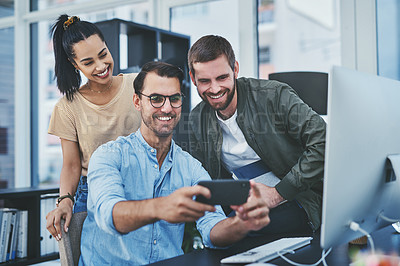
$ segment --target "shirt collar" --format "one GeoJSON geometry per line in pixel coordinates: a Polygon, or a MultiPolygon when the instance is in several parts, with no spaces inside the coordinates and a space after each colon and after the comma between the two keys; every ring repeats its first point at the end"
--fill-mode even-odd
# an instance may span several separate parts
{"type": "MultiPolygon", "coordinates": [[[[141,133],[140,128],[136,131],[135,136],[137,137],[139,141],[146,150],[151,153],[151,152],[156,149],[152,147],[146,142],[141,133]]],[[[175,142],[172,138],[170,149],[165,159],[171,162],[173,161],[173,156],[175,148],[175,142]]],[[[156,154],[155,152],[154,154],[156,154]]]]}
{"type": "Polygon", "coordinates": [[[237,116],[237,109],[236,109],[233,115],[229,118],[225,120],[224,120],[220,117],[219,116],[217,111],[215,111],[216,116],[219,121],[225,124],[227,124],[231,122],[231,121],[235,121],[237,116]]]}

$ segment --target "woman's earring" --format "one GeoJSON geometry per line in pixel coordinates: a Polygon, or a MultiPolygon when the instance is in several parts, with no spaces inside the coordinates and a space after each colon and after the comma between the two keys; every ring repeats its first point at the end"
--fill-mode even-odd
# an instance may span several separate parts
{"type": "Polygon", "coordinates": [[[78,75],[79,74],[79,70],[76,68],[75,67],[75,71],[78,75]]]}

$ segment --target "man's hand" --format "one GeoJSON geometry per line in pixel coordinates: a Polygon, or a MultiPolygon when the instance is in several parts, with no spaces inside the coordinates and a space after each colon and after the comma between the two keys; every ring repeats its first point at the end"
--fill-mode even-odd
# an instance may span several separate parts
{"type": "Polygon", "coordinates": [[[157,217],[170,223],[176,223],[196,221],[197,220],[204,215],[206,211],[213,212],[215,211],[215,207],[213,206],[197,202],[193,200],[193,196],[202,195],[206,197],[206,198],[210,198],[211,196],[210,190],[202,186],[197,186],[190,187],[184,187],[177,190],[168,196],[166,197],[160,198],[158,207],[157,208],[157,217]]]}
{"type": "Polygon", "coordinates": [[[278,192],[275,187],[270,187],[260,183],[255,183],[255,185],[259,191],[261,195],[262,198],[266,200],[269,208],[274,208],[280,204],[285,200],[278,192]]]}
{"type": "Polygon", "coordinates": [[[269,224],[270,220],[268,215],[269,213],[269,209],[268,204],[266,200],[261,193],[261,192],[257,183],[253,181],[250,181],[250,185],[251,187],[250,191],[250,195],[246,203],[239,206],[231,206],[232,210],[236,211],[236,216],[243,221],[245,226],[247,230],[255,230],[253,231],[259,230],[269,224]]]}
{"type": "Polygon", "coordinates": [[[116,230],[122,233],[127,233],[135,230],[145,225],[153,223],[159,220],[164,220],[170,223],[179,223],[195,221],[204,215],[206,211],[212,212],[215,211],[215,207],[210,205],[205,204],[194,201],[193,197],[197,195],[202,195],[208,198],[211,196],[211,192],[207,188],[200,186],[194,186],[192,187],[185,187],[178,189],[168,196],[151,199],[135,201],[121,201],[115,204],[113,211],[113,220],[116,230]]]}
{"type": "Polygon", "coordinates": [[[250,180],[250,195],[248,198],[246,203],[239,206],[231,206],[232,209],[236,211],[236,215],[234,217],[230,217],[216,224],[212,229],[210,235],[211,240],[214,245],[222,247],[230,245],[242,239],[251,231],[257,231],[268,225],[270,221],[269,216],[269,208],[266,200],[262,195],[258,185],[254,181],[250,180]]]}

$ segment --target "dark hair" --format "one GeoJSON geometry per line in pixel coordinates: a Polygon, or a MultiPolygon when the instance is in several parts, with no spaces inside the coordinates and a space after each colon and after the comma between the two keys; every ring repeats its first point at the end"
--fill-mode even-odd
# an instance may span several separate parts
{"type": "Polygon", "coordinates": [[[201,62],[208,62],[213,60],[217,58],[222,55],[225,55],[227,59],[232,70],[234,70],[235,64],[235,55],[232,47],[230,43],[224,38],[220,36],[214,35],[207,35],[202,37],[193,44],[188,53],[188,60],[189,70],[195,77],[195,72],[193,66],[194,63],[201,62]]]}
{"type": "Polygon", "coordinates": [[[143,65],[142,69],[136,77],[133,84],[134,86],[135,92],[140,98],[140,94],[143,90],[143,87],[145,78],[148,73],[153,72],[157,74],[157,75],[161,77],[176,78],[179,80],[180,88],[182,91],[182,83],[184,78],[184,74],[182,70],[178,67],[164,62],[158,61],[152,61],[143,65]]]}
{"type": "Polygon", "coordinates": [[[75,69],[73,64],[75,56],[73,49],[73,45],[95,34],[97,34],[102,41],[104,41],[104,36],[95,24],[86,21],[82,21],[77,17],[70,17],[63,13],[52,26],[51,30],[53,37],[53,46],[55,58],[55,74],[57,81],[57,85],[59,90],[62,94],[66,94],[68,100],[72,101],[74,95],[79,89],[81,82],[81,76],[75,69]]]}

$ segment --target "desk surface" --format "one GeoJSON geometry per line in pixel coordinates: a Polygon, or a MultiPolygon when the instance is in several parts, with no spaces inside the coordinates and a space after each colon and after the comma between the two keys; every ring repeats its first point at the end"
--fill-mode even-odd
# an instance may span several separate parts
{"type": "MultiPolygon", "coordinates": [[[[220,259],[245,251],[249,249],[272,241],[280,238],[283,236],[263,236],[261,237],[249,237],[239,242],[228,249],[220,250],[204,249],[206,250],[197,250],[187,254],[155,263],[150,265],[163,265],[178,266],[182,265],[199,266],[207,265],[208,266],[220,265],[220,259]]],[[[388,226],[372,234],[373,241],[377,250],[381,250],[387,253],[395,252],[396,254],[400,254],[400,234],[396,233],[392,226],[388,226]]],[[[321,258],[322,250],[320,247],[320,241],[319,232],[313,236],[314,238],[311,243],[311,244],[300,249],[294,254],[287,254],[286,257],[298,263],[312,264],[316,262],[321,258]]],[[[344,244],[333,249],[327,257],[326,260],[327,264],[331,266],[338,265],[349,265],[350,261],[349,256],[349,244],[344,244]]],[[[281,258],[277,258],[268,262],[277,265],[291,265],[281,258]]],[[[229,264],[231,265],[239,265],[241,264],[229,264]]]]}

